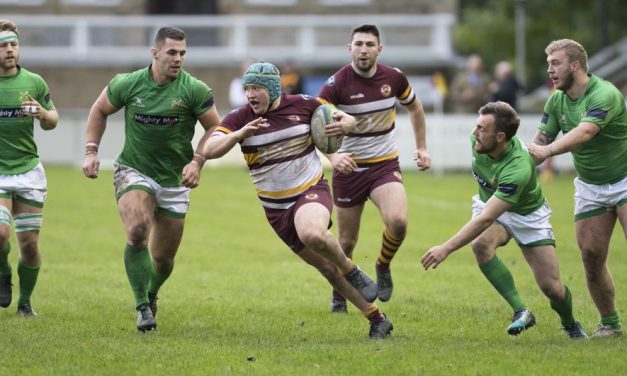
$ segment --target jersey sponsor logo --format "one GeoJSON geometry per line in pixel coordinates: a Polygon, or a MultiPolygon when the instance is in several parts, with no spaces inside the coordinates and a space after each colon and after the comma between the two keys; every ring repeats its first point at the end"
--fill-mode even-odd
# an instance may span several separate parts
{"type": "Polygon", "coordinates": [[[336,199],[338,200],[336,201],[341,202],[347,202],[347,203],[352,201],[351,198],[344,197],[340,197],[336,199]]]}
{"type": "Polygon", "coordinates": [[[385,84],[381,86],[380,91],[383,96],[387,97],[391,94],[392,90],[390,85],[389,84],[385,84]]]}
{"type": "Polygon", "coordinates": [[[607,115],[607,111],[606,111],[602,109],[592,109],[585,115],[588,117],[592,117],[597,118],[601,120],[603,120],[605,119],[607,115]]]}
{"type": "Polygon", "coordinates": [[[565,124],[566,122],[566,116],[565,114],[561,114],[559,121],[560,124],[565,124]]]}
{"type": "Polygon", "coordinates": [[[310,200],[314,200],[318,199],[318,194],[316,193],[308,193],[307,195],[306,193],[305,199],[310,200]]]}
{"type": "Polygon", "coordinates": [[[366,96],[362,93],[357,93],[359,94],[352,95],[351,94],[350,99],[360,99],[365,97],[366,96]]]}
{"type": "Polygon", "coordinates": [[[178,116],[159,116],[143,114],[136,113],[134,116],[134,120],[139,123],[149,125],[165,126],[169,126],[176,125],[179,121],[178,116]]]}
{"type": "Polygon", "coordinates": [[[139,97],[135,97],[134,96],[132,105],[136,107],[145,107],[145,106],[143,102],[143,98],[139,97]]]}
{"type": "Polygon", "coordinates": [[[19,108],[0,108],[0,119],[17,118],[26,116],[26,112],[23,112],[21,107],[17,107],[19,108]]]}
{"type": "Polygon", "coordinates": [[[503,184],[498,186],[498,190],[503,193],[507,195],[512,195],[515,193],[516,193],[518,186],[517,184],[503,184]]]}
{"type": "Polygon", "coordinates": [[[290,121],[295,122],[299,122],[301,121],[300,116],[296,115],[289,115],[288,118],[290,121]]]}
{"type": "Polygon", "coordinates": [[[336,77],[332,76],[328,78],[326,82],[326,85],[330,86],[334,86],[335,82],[335,78],[336,77]]]}
{"type": "Polygon", "coordinates": [[[473,170],[472,172],[473,176],[479,185],[484,188],[488,189],[492,189],[492,187],[489,182],[486,181],[473,170]]]}

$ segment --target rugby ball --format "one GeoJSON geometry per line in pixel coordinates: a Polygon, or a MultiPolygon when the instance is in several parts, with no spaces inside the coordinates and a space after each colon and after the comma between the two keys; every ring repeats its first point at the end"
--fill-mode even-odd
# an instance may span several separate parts
{"type": "Polygon", "coordinates": [[[325,134],[325,126],[336,121],[333,118],[333,114],[336,110],[335,106],[328,104],[324,104],[320,106],[313,112],[310,125],[313,142],[316,148],[323,153],[328,154],[335,153],[340,148],[342,140],[342,136],[329,136],[325,134]]]}

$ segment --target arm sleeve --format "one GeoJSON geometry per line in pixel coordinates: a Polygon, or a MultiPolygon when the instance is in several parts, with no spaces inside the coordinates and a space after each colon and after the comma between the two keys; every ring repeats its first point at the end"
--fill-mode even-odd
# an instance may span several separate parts
{"type": "Polygon", "coordinates": [[[555,137],[560,132],[560,128],[558,123],[558,119],[556,119],[555,103],[556,93],[554,93],[549,99],[546,103],[544,107],[544,112],[540,122],[539,129],[550,134],[555,137]]]}
{"type": "Polygon", "coordinates": [[[520,199],[523,190],[527,185],[528,181],[530,180],[532,171],[522,160],[518,160],[502,171],[498,179],[497,186],[494,196],[495,196],[504,201],[515,205],[520,199]]]}

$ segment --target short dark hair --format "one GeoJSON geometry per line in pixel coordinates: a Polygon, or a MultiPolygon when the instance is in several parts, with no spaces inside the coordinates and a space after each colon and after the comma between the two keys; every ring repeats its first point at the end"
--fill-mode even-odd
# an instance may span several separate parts
{"type": "Polygon", "coordinates": [[[489,102],[478,110],[480,115],[484,115],[493,114],[495,121],[495,125],[497,132],[504,132],[508,141],[516,134],[520,124],[520,119],[516,111],[508,103],[501,101],[489,102]]]}
{"type": "Polygon", "coordinates": [[[358,26],[353,29],[351,35],[351,43],[355,33],[362,33],[371,34],[373,35],[377,38],[377,42],[380,43],[380,34],[378,29],[376,25],[367,24],[363,24],[363,25],[358,26]]]}
{"type": "Polygon", "coordinates": [[[19,36],[17,25],[13,21],[6,19],[1,19],[0,22],[0,31],[4,31],[6,30],[14,32],[15,34],[19,36]]]}
{"type": "Polygon", "coordinates": [[[161,46],[165,41],[166,38],[177,40],[181,41],[187,39],[184,31],[178,28],[169,26],[164,26],[158,30],[154,40],[154,46],[157,47],[161,46]]]}

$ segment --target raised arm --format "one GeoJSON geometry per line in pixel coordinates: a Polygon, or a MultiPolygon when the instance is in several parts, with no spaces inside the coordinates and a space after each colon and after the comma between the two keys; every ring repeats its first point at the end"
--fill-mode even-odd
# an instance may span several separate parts
{"type": "Polygon", "coordinates": [[[237,143],[254,134],[258,129],[268,127],[269,125],[266,119],[260,117],[248,123],[243,127],[236,131],[226,134],[219,132],[213,132],[204,144],[202,155],[207,159],[216,159],[221,157],[233,148],[237,143]]]}

